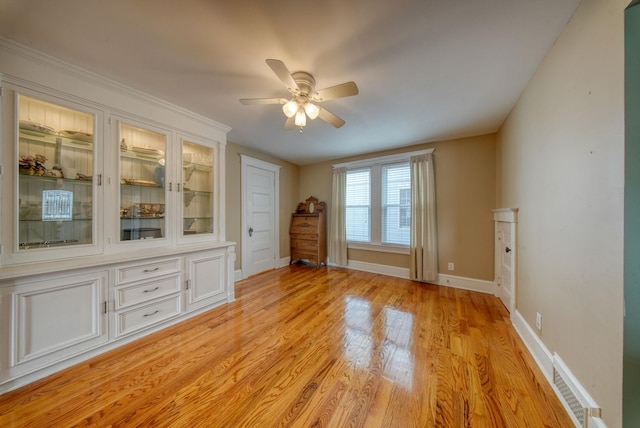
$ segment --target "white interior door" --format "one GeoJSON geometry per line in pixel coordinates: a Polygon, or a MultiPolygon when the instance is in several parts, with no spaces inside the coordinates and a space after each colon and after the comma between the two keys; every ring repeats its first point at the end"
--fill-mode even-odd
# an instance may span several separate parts
{"type": "Polygon", "coordinates": [[[495,281],[498,287],[497,294],[511,314],[515,308],[516,286],[516,237],[517,209],[502,209],[500,210],[494,210],[495,230],[495,281]]]}
{"type": "Polygon", "coordinates": [[[243,194],[242,269],[243,277],[247,277],[276,267],[276,261],[279,257],[278,224],[278,210],[279,166],[248,157],[242,155],[242,190],[243,194]]]}
{"type": "Polygon", "coordinates": [[[498,250],[500,267],[499,296],[507,309],[511,312],[512,310],[513,287],[512,278],[514,266],[513,259],[514,252],[512,238],[511,223],[503,222],[498,222],[498,240],[500,243],[498,250]]]}

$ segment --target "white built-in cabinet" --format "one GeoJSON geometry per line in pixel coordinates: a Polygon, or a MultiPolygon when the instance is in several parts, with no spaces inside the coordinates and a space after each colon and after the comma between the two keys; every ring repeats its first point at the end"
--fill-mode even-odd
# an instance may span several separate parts
{"type": "Polygon", "coordinates": [[[0,161],[0,394],[234,299],[233,278],[235,244],[224,240],[224,164],[227,127],[218,123],[107,80],[0,40],[1,131],[0,161]]]}
{"type": "Polygon", "coordinates": [[[225,266],[224,254],[211,252],[191,255],[186,257],[186,285],[187,291],[186,296],[187,300],[186,305],[188,310],[191,311],[217,303],[228,299],[228,289],[224,286],[225,266]]]}
{"type": "Polygon", "coordinates": [[[8,352],[6,356],[8,365],[0,373],[4,377],[16,377],[95,348],[108,342],[107,311],[103,303],[107,301],[108,285],[108,273],[104,269],[89,273],[66,275],[56,275],[52,278],[43,277],[33,280],[17,280],[13,285],[2,290],[2,321],[4,333],[1,349],[3,353],[8,352]]]}

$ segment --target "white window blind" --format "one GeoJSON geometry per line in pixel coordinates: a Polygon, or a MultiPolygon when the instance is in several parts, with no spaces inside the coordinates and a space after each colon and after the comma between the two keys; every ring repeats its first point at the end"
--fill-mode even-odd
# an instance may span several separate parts
{"type": "Polygon", "coordinates": [[[346,234],[347,241],[370,242],[371,236],[370,224],[371,214],[370,169],[362,169],[347,171],[346,180],[346,234]]]}
{"type": "Polygon", "coordinates": [[[382,243],[404,245],[409,245],[410,237],[410,195],[411,183],[409,162],[392,165],[386,165],[382,167],[382,210],[381,214],[382,224],[382,243]]]}

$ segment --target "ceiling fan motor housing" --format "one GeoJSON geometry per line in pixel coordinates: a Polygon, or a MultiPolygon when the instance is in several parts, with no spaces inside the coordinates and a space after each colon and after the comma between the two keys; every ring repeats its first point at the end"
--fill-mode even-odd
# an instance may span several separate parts
{"type": "Polygon", "coordinates": [[[309,97],[313,94],[315,87],[315,81],[314,77],[310,74],[306,72],[302,71],[298,71],[291,74],[298,87],[299,91],[295,91],[295,87],[293,92],[297,92],[296,95],[300,95],[304,96],[309,97]]]}

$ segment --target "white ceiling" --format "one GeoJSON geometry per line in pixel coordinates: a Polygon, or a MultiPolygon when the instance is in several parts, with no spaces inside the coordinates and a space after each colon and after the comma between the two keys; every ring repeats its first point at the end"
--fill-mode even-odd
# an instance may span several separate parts
{"type": "Polygon", "coordinates": [[[424,142],[484,134],[496,131],[515,104],[525,86],[577,6],[580,0],[292,0],[0,0],[0,36],[4,37],[141,90],[232,127],[227,139],[300,165],[424,142]],[[346,124],[339,130],[318,119],[309,122],[303,133],[283,130],[285,118],[279,105],[242,106],[238,98],[287,97],[288,92],[265,62],[266,58],[281,59],[291,71],[303,70],[315,75],[317,90],[352,80],[358,84],[360,95],[324,102],[322,106],[346,120],[346,124]]]}

